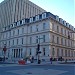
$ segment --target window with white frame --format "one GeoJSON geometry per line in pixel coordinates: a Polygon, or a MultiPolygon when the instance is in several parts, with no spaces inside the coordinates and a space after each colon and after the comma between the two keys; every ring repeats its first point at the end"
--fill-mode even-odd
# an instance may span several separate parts
{"type": "Polygon", "coordinates": [[[15,29],[13,32],[13,37],[15,34],[15,29]]]}
{"type": "Polygon", "coordinates": [[[45,35],[43,35],[43,42],[45,42],[45,35]]]}
{"type": "Polygon", "coordinates": [[[54,43],[54,35],[52,35],[52,43],[54,43]]]}
{"type": "Polygon", "coordinates": [[[30,34],[32,31],[32,26],[30,26],[30,34]]]}
{"type": "Polygon", "coordinates": [[[30,47],[29,55],[33,54],[31,53],[31,49],[30,47]]]}
{"type": "Polygon", "coordinates": [[[24,28],[22,28],[22,33],[24,33],[24,28]]]}
{"type": "Polygon", "coordinates": [[[36,31],[38,31],[38,25],[36,25],[36,31]]]}
{"type": "Polygon", "coordinates": [[[55,54],[55,50],[56,49],[52,48],[52,56],[56,55],[55,54]]]}
{"type": "Polygon", "coordinates": [[[18,32],[18,36],[19,34],[19,29],[17,30],[18,32]]]}
{"type": "Polygon", "coordinates": [[[57,44],[59,44],[59,37],[57,37],[57,44]]]}
{"type": "Polygon", "coordinates": [[[61,28],[61,34],[63,34],[63,28],[61,28]]]}
{"type": "Polygon", "coordinates": [[[52,23],[52,30],[54,31],[55,30],[54,23],[52,23]]]}
{"type": "Polygon", "coordinates": [[[13,40],[13,46],[14,44],[14,38],[13,40]]]}
{"type": "Polygon", "coordinates": [[[18,46],[18,41],[19,41],[17,38],[17,44],[18,46]]]}
{"type": "Polygon", "coordinates": [[[46,29],[46,23],[43,23],[43,30],[46,29]]]}
{"type": "Polygon", "coordinates": [[[46,55],[45,50],[45,48],[43,48],[43,56],[45,56],[46,55]]]}
{"type": "Polygon", "coordinates": [[[36,43],[38,43],[38,36],[36,36],[36,43]]]}
{"type": "Polygon", "coordinates": [[[32,44],[32,37],[30,37],[30,44],[32,44]]]}
{"type": "Polygon", "coordinates": [[[22,45],[24,43],[24,39],[22,37],[22,45]]]}
{"type": "Polygon", "coordinates": [[[57,31],[59,34],[59,26],[57,26],[57,31]]]}

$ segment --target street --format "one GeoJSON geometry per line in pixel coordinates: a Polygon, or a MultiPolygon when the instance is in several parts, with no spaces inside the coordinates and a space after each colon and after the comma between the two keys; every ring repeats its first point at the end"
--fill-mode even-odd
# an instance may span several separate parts
{"type": "Polygon", "coordinates": [[[34,64],[30,63],[32,64],[21,65],[17,64],[0,64],[0,75],[75,75],[74,71],[75,73],[75,64],[52,64],[48,63],[42,64],[36,64],[32,63],[34,64]]]}

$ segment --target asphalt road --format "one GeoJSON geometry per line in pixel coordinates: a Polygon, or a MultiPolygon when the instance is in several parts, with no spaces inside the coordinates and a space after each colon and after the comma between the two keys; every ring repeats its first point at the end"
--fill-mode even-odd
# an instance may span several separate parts
{"type": "Polygon", "coordinates": [[[38,64],[40,65],[35,64],[31,65],[31,64],[26,65],[12,64],[0,64],[0,75],[75,75],[75,64],[51,64],[47,63],[49,64],[38,64]]]}

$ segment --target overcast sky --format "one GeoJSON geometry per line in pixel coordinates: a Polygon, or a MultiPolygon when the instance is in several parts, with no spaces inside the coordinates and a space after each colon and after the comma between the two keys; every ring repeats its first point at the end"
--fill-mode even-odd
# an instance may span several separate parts
{"type": "MultiPolygon", "coordinates": [[[[70,24],[74,26],[75,28],[75,22],[74,21],[75,17],[74,12],[75,14],[74,6],[75,8],[75,0],[29,0],[31,1],[37,5],[41,7],[47,11],[59,16],[61,18],[68,22],[70,24]]],[[[0,0],[1,3],[3,0],[0,0]]]]}

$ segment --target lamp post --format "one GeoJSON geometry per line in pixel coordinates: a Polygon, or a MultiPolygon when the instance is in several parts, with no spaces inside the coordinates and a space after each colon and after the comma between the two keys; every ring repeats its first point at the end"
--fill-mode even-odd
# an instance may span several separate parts
{"type": "Polygon", "coordinates": [[[5,44],[3,49],[4,53],[4,60],[5,62],[5,58],[7,47],[6,49],[6,44],[5,44]]]}
{"type": "Polygon", "coordinates": [[[40,39],[44,39],[39,37],[41,36],[39,36],[38,40],[39,38],[39,44],[37,45],[38,53],[37,51],[38,57],[38,64],[42,63],[41,62],[39,53],[40,54],[41,53],[40,48],[40,39]]]}

